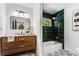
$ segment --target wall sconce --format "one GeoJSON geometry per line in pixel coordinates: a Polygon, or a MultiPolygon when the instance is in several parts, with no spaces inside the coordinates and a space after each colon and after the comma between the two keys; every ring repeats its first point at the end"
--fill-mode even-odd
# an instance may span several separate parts
{"type": "Polygon", "coordinates": [[[29,18],[29,14],[26,12],[21,11],[17,10],[16,9],[13,13],[13,16],[24,17],[25,18],[29,18]]]}
{"type": "Polygon", "coordinates": [[[13,13],[13,16],[19,16],[19,13],[16,9],[13,13]]]}

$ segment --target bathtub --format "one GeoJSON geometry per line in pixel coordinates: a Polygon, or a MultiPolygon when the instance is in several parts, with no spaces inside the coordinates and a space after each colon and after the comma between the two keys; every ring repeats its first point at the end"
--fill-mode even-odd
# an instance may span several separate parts
{"type": "Polygon", "coordinates": [[[59,50],[62,49],[62,43],[61,43],[54,41],[49,41],[47,42],[43,42],[43,53],[44,55],[53,54],[54,52],[59,50]]]}

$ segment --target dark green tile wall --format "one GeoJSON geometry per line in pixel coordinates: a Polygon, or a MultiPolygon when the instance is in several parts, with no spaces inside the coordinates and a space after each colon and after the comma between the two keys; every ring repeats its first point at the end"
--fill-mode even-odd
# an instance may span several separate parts
{"type": "Polygon", "coordinates": [[[52,23],[52,26],[51,27],[47,26],[43,26],[43,40],[44,42],[48,41],[52,41],[54,38],[54,31],[53,33],[54,27],[53,28],[54,24],[52,20],[52,15],[47,13],[43,12],[43,17],[51,19],[52,23]]]}
{"type": "Polygon", "coordinates": [[[45,26],[43,26],[43,41],[53,41],[51,40],[56,41],[57,41],[62,43],[64,40],[64,10],[62,10],[52,15],[47,13],[43,12],[43,17],[51,19],[52,23],[52,26],[51,27],[45,26]],[[52,17],[57,17],[56,21],[57,20],[60,20],[62,24],[62,27],[60,28],[59,35],[59,39],[56,39],[57,33],[58,30],[56,29],[59,29],[54,26],[54,19],[53,21],[52,17]]]}
{"type": "Polygon", "coordinates": [[[43,26],[43,39],[44,43],[46,41],[55,41],[59,42],[64,43],[64,10],[62,10],[52,15],[47,13],[43,12],[43,17],[51,19],[52,22],[52,26],[51,27],[45,26],[43,26]],[[58,32],[58,28],[54,26],[54,19],[53,21],[52,17],[57,17],[56,21],[57,20],[59,20],[62,24],[62,26],[59,30],[59,38],[57,40],[56,37],[58,32]]]}

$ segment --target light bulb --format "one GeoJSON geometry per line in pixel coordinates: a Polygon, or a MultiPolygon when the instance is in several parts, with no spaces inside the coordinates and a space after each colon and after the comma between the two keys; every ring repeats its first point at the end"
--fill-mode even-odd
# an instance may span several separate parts
{"type": "Polygon", "coordinates": [[[18,16],[19,14],[19,13],[16,9],[13,13],[13,16],[18,16]]]}
{"type": "Polygon", "coordinates": [[[19,17],[23,17],[23,13],[19,12],[19,17]]]}
{"type": "Polygon", "coordinates": [[[51,18],[54,20],[57,18],[55,17],[51,18]]]}
{"type": "Polygon", "coordinates": [[[27,18],[29,18],[29,14],[28,13],[24,13],[24,17],[27,18]]]}

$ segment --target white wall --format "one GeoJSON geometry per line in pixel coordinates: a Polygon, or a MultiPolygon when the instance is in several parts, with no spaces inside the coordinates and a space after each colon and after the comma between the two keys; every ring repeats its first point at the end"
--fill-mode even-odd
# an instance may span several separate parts
{"type": "Polygon", "coordinates": [[[6,21],[7,19],[6,24],[7,22],[6,26],[7,34],[8,36],[15,35],[15,33],[19,33],[23,30],[19,31],[10,29],[10,16],[13,16],[13,12],[16,10],[27,12],[30,16],[30,20],[32,21],[31,24],[32,24],[31,27],[33,27],[33,23],[32,19],[33,21],[32,15],[32,11],[33,13],[32,8],[25,7],[20,5],[14,4],[6,4],[6,21]]]}
{"type": "Polygon", "coordinates": [[[1,4],[0,2],[0,36],[3,35],[5,35],[6,31],[6,4],[1,4]]]}
{"type": "Polygon", "coordinates": [[[37,36],[37,38],[38,40],[37,40],[37,48],[38,48],[37,51],[38,52],[37,54],[39,55],[42,55],[42,32],[41,32],[41,28],[42,26],[41,26],[41,9],[40,8],[41,8],[41,5],[40,4],[35,4],[35,7],[34,7],[34,13],[33,13],[33,16],[35,21],[34,21],[34,31],[37,36]],[[39,53],[39,54],[38,54],[39,53]]]}
{"type": "Polygon", "coordinates": [[[73,31],[72,28],[72,11],[77,10],[75,9],[79,9],[79,4],[72,4],[72,5],[64,9],[64,30],[65,31],[64,34],[65,32],[64,37],[65,42],[64,40],[65,45],[66,46],[64,46],[66,50],[73,50],[77,48],[79,48],[79,31],[73,31]]]}
{"type": "MultiPolygon", "coordinates": [[[[41,31],[40,27],[41,29],[40,22],[40,14],[41,16],[40,11],[40,4],[38,2],[37,4],[33,3],[31,4],[30,2],[29,4],[27,3],[25,4],[19,4],[17,5],[22,5],[21,7],[23,8],[21,8],[16,6],[15,8],[19,9],[20,10],[21,9],[22,10],[26,10],[24,9],[26,8],[22,7],[23,6],[27,7],[33,9],[33,20],[32,18],[33,21],[34,33],[37,37],[37,53],[38,55],[42,55],[42,42],[41,35],[41,31]]],[[[6,4],[0,4],[0,17],[1,15],[0,19],[1,17],[0,21],[3,21],[1,22],[0,23],[2,23],[2,27],[1,25],[2,29],[2,35],[4,36],[7,32],[6,33],[7,28],[6,24],[8,20],[6,18],[6,8],[7,8],[6,4]]],[[[8,8],[7,12],[10,12],[9,7],[8,8]]],[[[14,8],[11,7],[13,7],[15,6],[10,7],[12,8],[13,10],[14,8]]],[[[9,4],[9,6],[10,6],[10,5],[9,4]]]]}

